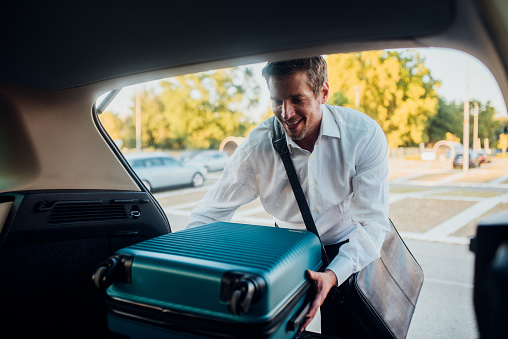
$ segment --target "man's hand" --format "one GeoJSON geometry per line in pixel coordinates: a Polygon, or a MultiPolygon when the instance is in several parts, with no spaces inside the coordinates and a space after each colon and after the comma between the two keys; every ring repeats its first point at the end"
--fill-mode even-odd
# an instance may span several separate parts
{"type": "Polygon", "coordinates": [[[326,270],[322,273],[308,270],[306,272],[307,277],[313,282],[316,289],[316,294],[308,313],[305,318],[300,328],[298,333],[302,333],[305,329],[310,323],[315,316],[320,307],[323,303],[327,296],[331,288],[337,284],[337,278],[334,272],[330,270],[326,270]]]}

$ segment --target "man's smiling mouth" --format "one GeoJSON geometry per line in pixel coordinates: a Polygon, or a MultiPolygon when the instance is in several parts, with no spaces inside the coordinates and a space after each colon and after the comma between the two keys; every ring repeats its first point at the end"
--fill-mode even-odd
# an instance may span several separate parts
{"type": "Polygon", "coordinates": [[[293,127],[299,124],[302,120],[303,119],[298,119],[300,120],[290,121],[285,121],[285,122],[289,127],[293,127]]]}

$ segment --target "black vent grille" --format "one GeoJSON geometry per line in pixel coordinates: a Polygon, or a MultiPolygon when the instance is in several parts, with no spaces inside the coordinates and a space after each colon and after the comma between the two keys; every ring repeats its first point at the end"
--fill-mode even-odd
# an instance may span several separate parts
{"type": "Polygon", "coordinates": [[[53,207],[47,223],[51,225],[72,223],[95,222],[114,221],[125,220],[128,218],[124,207],[122,204],[112,203],[88,203],[72,202],[74,203],[57,204],[53,207]]]}

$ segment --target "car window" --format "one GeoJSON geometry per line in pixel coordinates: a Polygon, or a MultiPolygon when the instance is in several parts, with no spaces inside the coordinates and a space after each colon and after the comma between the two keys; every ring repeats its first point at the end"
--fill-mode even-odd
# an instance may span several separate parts
{"type": "Polygon", "coordinates": [[[149,167],[162,166],[162,160],[159,158],[152,158],[150,159],[145,159],[144,161],[144,165],[145,167],[149,167]]]}
{"type": "MultiPolygon", "coordinates": [[[[355,109],[367,115],[381,125],[389,144],[390,217],[406,241],[423,241],[448,246],[459,246],[465,269],[455,272],[456,281],[446,281],[431,272],[426,282],[437,288],[431,292],[438,297],[452,285],[465,301],[456,307],[468,310],[461,318],[460,329],[475,337],[472,309],[471,291],[472,261],[468,246],[477,224],[484,217],[508,209],[508,202],[503,190],[508,188],[506,148],[508,144],[508,121],[505,103],[492,74],[473,57],[462,52],[434,48],[411,50],[390,50],[331,55],[326,55],[330,90],[327,104],[355,109]],[[463,163],[464,139],[468,133],[471,168],[463,163]],[[492,158],[491,162],[479,163],[478,149],[484,149],[492,158]],[[469,131],[464,132],[464,111],[469,111],[469,131]]],[[[256,125],[273,115],[267,87],[260,73],[265,63],[176,77],[125,88],[99,118],[122,152],[147,152],[157,150],[176,158],[193,154],[191,168],[206,166],[207,159],[229,158],[256,125]],[[136,136],[136,121],[141,121],[141,133],[136,136]],[[211,154],[206,151],[228,152],[211,154]]],[[[208,168],[202,173],[206,178],[203,188],[169,188],[154,194],[166,211],[174,231],[184,229],[193,207],[220,178],[222,171],[208,168]]],[[[264,211],[257,199],[239,210],[233,217],[233,222],[273,226],[273,218],[264,211]]],[[[157,160],[145,161],[145,166],[156,166],[157,160]]],[[[431,266],[444,270],[441,262],[433,262],[431,266]]],[[[168,166],[173,161],[165,158],[158,162],[168,166]]],[[[427,311],[433,314],[435,310],[430,306],[427,311]]],[[[131,162],[135,169],[138,162],[131,162]]]]}
{"type": "Polygon", "coordinates": [[[140,168],[145,166],[144,161],[142,160],[132,160],[130,163],[133,168],[140,168]]]}
{"type": "Polygon", "coordinates": [[[177,161],[173,159],[169,158],[161,158],[162,164],[165,166],[174,166],[172,167],[180,166],[180,163],[177,161]]]}

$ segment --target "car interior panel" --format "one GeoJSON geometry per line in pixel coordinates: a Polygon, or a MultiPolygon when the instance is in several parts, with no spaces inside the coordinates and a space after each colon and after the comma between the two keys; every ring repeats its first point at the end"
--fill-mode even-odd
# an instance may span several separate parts
{"type": "Polygon", "coordinates": [[[0,17],[3,51],[0,55],[0,265],[0,289],[3,293],[0,311],[0,324],[2,331],[15,330],[18,334],[69,338],[104,338],[110,335],[106,327],[106,312],[102,294],[93,285],[91,276],[98,265],[121,247],[171,232],[170,221],[150,191],[146,189],[97,118],[95,102],[99,96],[132,84],[195,72],[260,62],[324,54],[400,48],[443,47],[460,50],[479,58],[494,75],[504,96],[508,100],[508,13],[504,0],[396,0],[382,1],[360,0],[356,1],[328,1],[313,5],[316,16],[303,12],[309,1],[296,1],[288,8],[285,2],[261,1],[246,8],[240,2],[160,2],[153,6],[125,3],[92,2],[55,7],[43,2],[11,2],[3,5],[0,17]],[[305,24],[295,23],[296,17],[305,24]]]}

